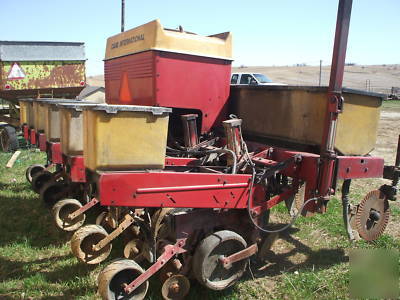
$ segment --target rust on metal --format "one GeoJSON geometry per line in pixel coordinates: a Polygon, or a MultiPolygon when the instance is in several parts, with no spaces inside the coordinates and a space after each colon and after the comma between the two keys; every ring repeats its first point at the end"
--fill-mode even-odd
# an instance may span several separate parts
{"type": "Polygon", "coordinates": [[[94,198],[89,202],[85,204],[85,205],[81,207],[77,210],[70,214],[68,216],[69,219],[72,220],[76,218],[84,213],[89,209],[98,203],[100,201],[95,198],[94,198]]]}
{"type": "Polygon", "coordinates": [[[119,226],[111,233],[105,238],[100,241],[95,245],[94,244],[93,249],[94,251],[98,251],[100,250],[110,243],[110,242],[116,238],[133,223],[134,219],[131,215],[127,214],[124,218],[125,220],[119,224],[119,226]]]}
{"type": "Polygon", "coordinates": [[[236,262],[240,261],[249,257],[257,253],[258,249],[257,243],[255,243],[250,246],[246,248],[227,257],[222,257],[218,260],[223,264],[224,268],[230,268],[231,265],[236,262]]]}

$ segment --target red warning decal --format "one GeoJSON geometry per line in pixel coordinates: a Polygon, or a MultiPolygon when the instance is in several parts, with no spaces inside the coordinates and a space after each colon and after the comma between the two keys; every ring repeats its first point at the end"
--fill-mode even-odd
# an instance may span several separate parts
{"type": "Polygon", "coordinates": [[[26,76],[26,75],[18,63],[14,62],[12,66],[8,75],[7,79],[12,80],[20,79],[24,79],[26,76]]]}

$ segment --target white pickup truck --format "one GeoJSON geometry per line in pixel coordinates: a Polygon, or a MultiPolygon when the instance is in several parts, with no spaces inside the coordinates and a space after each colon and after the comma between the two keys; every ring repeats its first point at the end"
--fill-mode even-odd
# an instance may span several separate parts
{"type": "Polygon", "coordinates": [[[231,85],[284,85],[288,85],[283,83],[278,82],[274,82],[269,78],[263,74],[259,73],[232,73],[231,78],[231,85]]]}

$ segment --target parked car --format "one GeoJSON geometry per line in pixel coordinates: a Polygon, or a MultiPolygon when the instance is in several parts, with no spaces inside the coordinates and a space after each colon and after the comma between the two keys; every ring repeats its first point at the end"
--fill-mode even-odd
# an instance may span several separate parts
{"type": "Polygon", "coordinates": [[[231,78],[231,85],[288,85],[283,83],[278,82],[274,82],[269,78],[265,75],[260,73],[232,73],[231,78]]]}

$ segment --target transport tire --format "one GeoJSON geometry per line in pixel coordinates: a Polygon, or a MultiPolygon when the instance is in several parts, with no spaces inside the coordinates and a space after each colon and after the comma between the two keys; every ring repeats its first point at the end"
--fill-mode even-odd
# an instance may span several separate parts
{"type": "Polygon", "coordinates": [[[195,251],[193,259],[193,274],[198,281],[204,286],[213,290],[223,290],[233,285],[245,272],[248,261],[248,258],[234,263],[228,268],[224,268],[219,259],[222,255],[226,257],[231,255],[246,248],[248,243],[238,234],[232,231],[226,230],[213,233],[202,240],[195,251]]]}
{"type": "Polygon", "coordinates": [[[32,183],[31,181],[32,187],[32,188],[36,193],[40,194],[41,189],[48,183],[53,181],[53,174],[50,172],[46,170],[44,170],[37,172],[32,178],[32,183]]]}
{"type": "Polygon", "coordinates": [[[110,253],[112,248],[112,244],[110,243],[100,250],[96,251],[93,250],[93,246],[103,239],[108,236],[108,234],[103,227],[96,225],[86,225],[77,230],[73,235],[71,239],[71,249],[74,256],[78,258],[78,260],[86,264],[97,264],[102,262],[108,257],[110,253]]]}
{"type": "Polygon", "coordinates": [[[16,131],[15,128],[9,125],[5,125],[5,126],[0,127],[0,149],[4,152],[11,152],[16,150],[19,148],[19,144],[16,131]]]}
{"type": "Polygon", "coordinates": [[[149,284],[147,280],[142,284],[130,294],[125,293],[123,288],[124,284],[129,284],[139,276],[145,272],[135,261],[125,259],[121,259],[113,262],[104,268],[101,272],[98,277],[98,291],[102,299],[106,300],[117,299],[131,299],[140,300],[145,298],[149,284]]]}
{"type": "Polygon", "coordinates": [[[82,214],[77,217],[73,219],[69,219],[69,215],[82,207],[82,204],[78,200],[74,199],[65,199],[59,201],[53,206],[52,211],[55,223],[56,223],[57,227],[65,231],[70,231],[68,232],[74,231],[80,228],[84,224],[86,216],[82,214]]]}
{"type": "Polygon", "coordinates": [[[44,170],[45,168],[45,166],[40,164],[34,164],[30,166],[26,169],[26,170],[25,174],[26,178],[29,183],[32,183],[32,178],[39,172],[44,170]]]}

